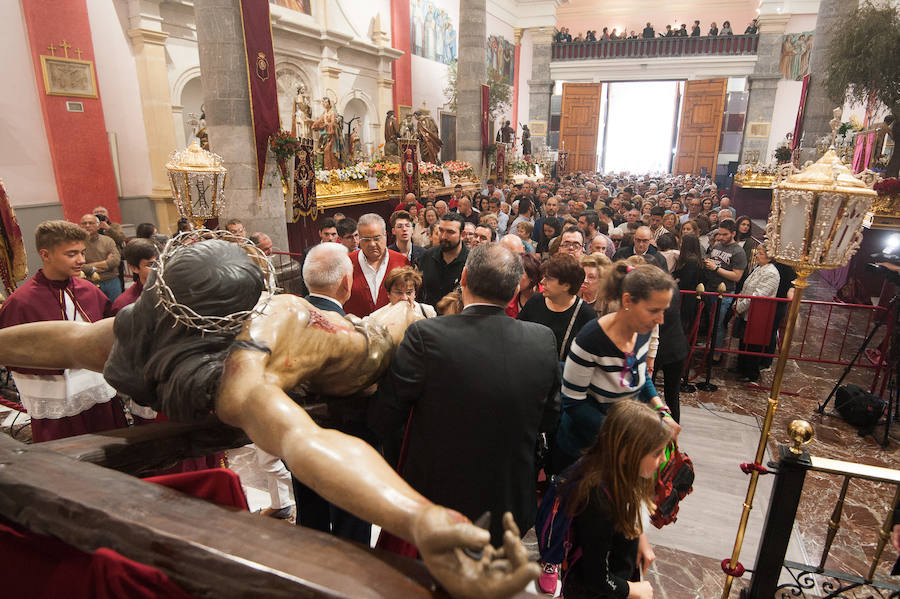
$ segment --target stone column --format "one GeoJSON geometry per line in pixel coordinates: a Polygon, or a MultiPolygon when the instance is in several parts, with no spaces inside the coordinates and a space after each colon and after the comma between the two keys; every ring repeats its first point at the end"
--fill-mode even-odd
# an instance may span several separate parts
{"type": "Polygon", "coordinates": [[[841,0],[820,0],[814,40],[809,65],[810,79],[802,131],[801,163],[807,160],[814,160],[819,156],[815,146],[818,139],[831,133],[829,122],[833,117],[833,109],[844,105],[844,98],[830,98],[824,88],[824,79],[828,64],[827,56],[833,34],[857,8],[858,3],[841,0]]]}
{"type": "MultiPolygon", "coordinates": [[[[774,111],[777,87],[781,74],[778,67],[780,61],[783,36],[790,14],[775,14],[763,14],[759,16],[760,35],[757,55],[758,59],[753,72],[749,77],[749,94],[745,125],[740,157],[740,162],[746,162],[748,152],[758,152],[760,164],[767,164],[772,158],[766,155],[769,142],[768,138],[748,138],[748,130],[750,122],[762,122],[771,123],[774,111]]],[[[770,130],[770,136],[780,134],[770,130]]]]}
{"type": "MultiPolygon", "coordinates": [[[[532,36],[532,70],[531,77],[528,81],[529,89],[529,121],[545,121],[549,130],[551,96],[553,92],[554,82],[550,77],[551,46],[553,35],[553,27],[538,27],[529,29],[532,36]]],[[[547,135],[537,136],[532,131],[532,150],[535,155],[539,154],[547,144],[547,135]]]]}
{"type": "Polygon", "coordinates": [[[486,82],[486,0],[460,0],[459,47],[457,70],[457,127],[458,159],[472,164],[476,172],[479,172],[482,162],[481,123],[481,85],[486,82]]]}
{"type": "Polygon", "coordinates": [[[148,28],[152,23],[142,22],[138,26],[127,31],[131,39],[141,97],[141,109],[147,139],[152,181],[151,200],[155,210],[158,227],[161,232],[171,233],[178,216],[173,204],[165,166],[172,151],[177,150],[175,132],[172,120],[172,111],[167,70],[165,44],[168,33],[148,28]]]}
{"type": "Polygon", "coordinates": [[[223,157],[229,178],[226,190],[226,207],[219,220],[222,228],[226,219],[237,218],[243,222],[248,233],[260,231],[271,236],[275,248],[286,250],[288,246],[284,202],[281,185],[274,159],[270,159],[261,195],[258,195],[255,141],[252,127],[246,62],[239,4],[231,0],[195,0],[194,5],[204,103],[206,107],[207,125],[211,150],[223,157]]]}

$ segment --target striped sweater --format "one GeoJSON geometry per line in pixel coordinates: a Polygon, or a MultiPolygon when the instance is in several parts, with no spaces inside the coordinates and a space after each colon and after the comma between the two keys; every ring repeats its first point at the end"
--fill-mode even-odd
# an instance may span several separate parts
{"type": "Polygon", "coordinates": [[[599,319],[594,319],[583,327],[572,344],[564,369],[561,393],[563,412],[557,437],[560,447],[572,457],[577,457],[583,449],[592,444],[611,404],[624,399],[635,399],[647,402],[659,395],[647,374],[646,360],[651,338],[650,334],[638,335],[635,343],[633,356],[628,358],[609,338],[599,324],[599,319]]]}

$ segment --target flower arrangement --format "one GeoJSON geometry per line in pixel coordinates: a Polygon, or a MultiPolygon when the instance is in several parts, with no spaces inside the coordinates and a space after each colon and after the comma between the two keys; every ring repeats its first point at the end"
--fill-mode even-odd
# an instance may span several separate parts
{"type": "Polygon", "coordinates": [[[344,181],[344,182],[356,180],[361,180],[367,178],[368,166],[366,163],[359,163],[359,164],[341,169],[321,170],[316,170],[316,179],[321,182],[328,183],[333,180],[344,181]]]}
{"type": "Polygon", "coordinates": [[[433,163],[427,162],[419,162],[419,170],[420,174],[424,176],[433,175],[437,175],[441,173],[442,169],[441,165],[433,163]]]}
{"type": "Polygon", "coordinates": [[[451,175],[468,176],[474,175],[474,171],[472,167],[471,163],[463,161],[446,161],[442,166],[448,170],[451,175]]]}
{"type": "Polygon", "coordinates": [[[513,172],[520,173],[524,173],[528,175],[536,175],[536,166],[534,163],[530,163],[523,160],[519,161],[513,162],[510,166],[513,172]]]}
{"type": "Polygon", "coordinates": [[[298,139],[285,130],[282,130],[269,138],[269,146],[278,161],[285,161],[295,156],[300,149],[300,143],[298,139]]]}
{"type": "Polygon", "coordinates": [[[892,196],[900,194],[900,179],[896,178],[888,178],[877,182],[872,188],[881,196],[892,196]]]}
{"type": "Polygon", "coordinates": [[[367,166],[373,169],[377,178],[381,179],[386,176],[399,176],[400,172],[400,167],[399,163],[395,163],[384,161],[378,161],[367,164],[367,166]]]}

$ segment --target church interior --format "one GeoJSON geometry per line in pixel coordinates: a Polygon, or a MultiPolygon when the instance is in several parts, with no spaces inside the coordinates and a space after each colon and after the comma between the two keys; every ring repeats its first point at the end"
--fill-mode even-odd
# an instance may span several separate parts
{"type": "MultiPolygon", "coordinates": [[[[667,599],[900,597],[900,472],[897,415],[900,404],[900,180],[900,121],[900,5],[899,1],[777,0],[10,0],[0,3],[6,94],[0,101],[0,510],[0,554],[13,597],[69,595],[79,597],[653,597],[667,599]],[[101,308],[94,319],[84,298],[49,280],[51,308],[37,309],[25,292],[50,269],[41,227],[65,221],[87,230],[87,252],[71,278],[114,307],[125,294],[173,314],[172,324],[218,339],[227,326],[272,314],[275,308],[251,304],[222,318],[183,305],[165,262],[211,237],[238,242],[263,271],[262,292],[315,297],[306,258],[327,241],[343,242],[371,310],[358,314],[337,299],[338,311],[367,319],[395,292],[366,250],[380,243],[411,269],[408,301],[448,315],[421,295],[433,269],[453,269],[444,227],[447,213],[459,224],[461,263],[485,245],[510,247],[523,274],[506,314],[523,321],[527,278],[553,313],[551,262],[567,255],[566,236],[578,233],[576,313],[584,303],[601,328],[626,302],[604,313],[585,295],[592,268],[603,291],[617,264],[636,257],[622,277],[658,261],[677,300],[679,351],[674,371],[649,361],[641,375],[658,394],[660,422],[671,418],[670,393],[681,403],[676,446],[692,459],[692,486],[681,498],[655,472],[654,489],[678,503],[670,520],[658,526],[645,508],[631,589],[588,593],[564,577],[573,560],[548,561],[541,526],[531,518],[502,552],[453,548],[455,574],[434,565],[390,516],[356,538],[301,526],[302,494],[334,490],[302,478],[267,442],[279,427],[250,425],[213,403],[197,421],[182,422],[113,385],[102,360],[93,384],[124,405],[118,425],[43,436],[32,423],[57,417],[47,402],[60,385],[71,417],[74,378],[97,368],[61,365],[39,327],[31,360],[11,333],[38,320],[73,320],[86,331],[104,321],[109,338],[84,350],[121,351],[123,318],[101,308]],[[515,555],[521,545],[534,571],[521,585],[500,585],[525,568],[515,555]],[[128,245],[148,238],[157,249],[132,264],[128,245]],[[91,258],[98,230],[115,253],[91,258]],[[843,407],[867,401],[859,423],[843,407]],[[697,269],[688,285],[687,256],[696,254],[697,269]],[[767,266],[776,284],[756,288],[767,266]],[[402,219],[413,234],[402,241],[402,219]],[[638,251],[645,230],[651,245],[638,251]]],[[[329,320],[312,301],[308,325],[377,340],[375,320],[329,320]]],[[[325,430],[331,394],[306,388],[283,395],[325,430]]],[[[530,456],[535,507],[564,478],[540,451],[530,456]]],[[[565,421],[570,353],[559,350],[555,397],[565,421]]],[[[351,431],[380,453],[387,475],[413,483],[385,446],[351,431]]],[[[451,285],[463,314],[477,303],[464,269],[451,285]]],[[[370,359],[385,360],[379,376],[391,378],[410,336],[370,359]]],[[[144,340],[133,377],[157,367],[144,340]]],[[[367,480],[381,476],[362,458],[348,470],[367,480]]],[[[668,343],[661,320],[651,337],[652,357],[668,343]]],[[[404,460],[418,405],[402,424],[404,460]]],[[[241,347],[224,350],[224,382],[241,347]]],[[[477,447],[481,440],[457,429],[457,443],[477,447]]],[[[621,347],[623,389],[631,353],[621,347]]],[[[434,467],[426,479],[458,480],[434,467]]],[[[451,505],[469,525],[480,516],[451,505]]],[[[575,313],[560,326],[569,342],[575,313]]],[[[385,378],[368,381],[380,398],[385,378]]],[[[160,395],[181,385],[160,380],[160,395]]],[[[490,342],[478,337],[461,355],[490,342]]],[[[555,452],[554,427],[544,441],[555,452]]]]}

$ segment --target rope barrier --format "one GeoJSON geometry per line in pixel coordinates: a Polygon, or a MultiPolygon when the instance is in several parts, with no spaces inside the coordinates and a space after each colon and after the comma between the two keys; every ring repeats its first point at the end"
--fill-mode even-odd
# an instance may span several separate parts
{"type": "Polygon", "coordinates": [[[742,577],[745,572],[745,568],[740,562],[736,562],[734,569],[729,567],[730,558],[724,558],[721,563],[721,568],[725,574],[733,577],[738,578],[742,577]]]}
{"type": "Polygon", "coordinates": [[[740,468],[742,472],[746,474],[751,474],[754,470],[760,474],[768,474],[769,470],[757,463],[745,462],[740,464],[740,468]]]}

